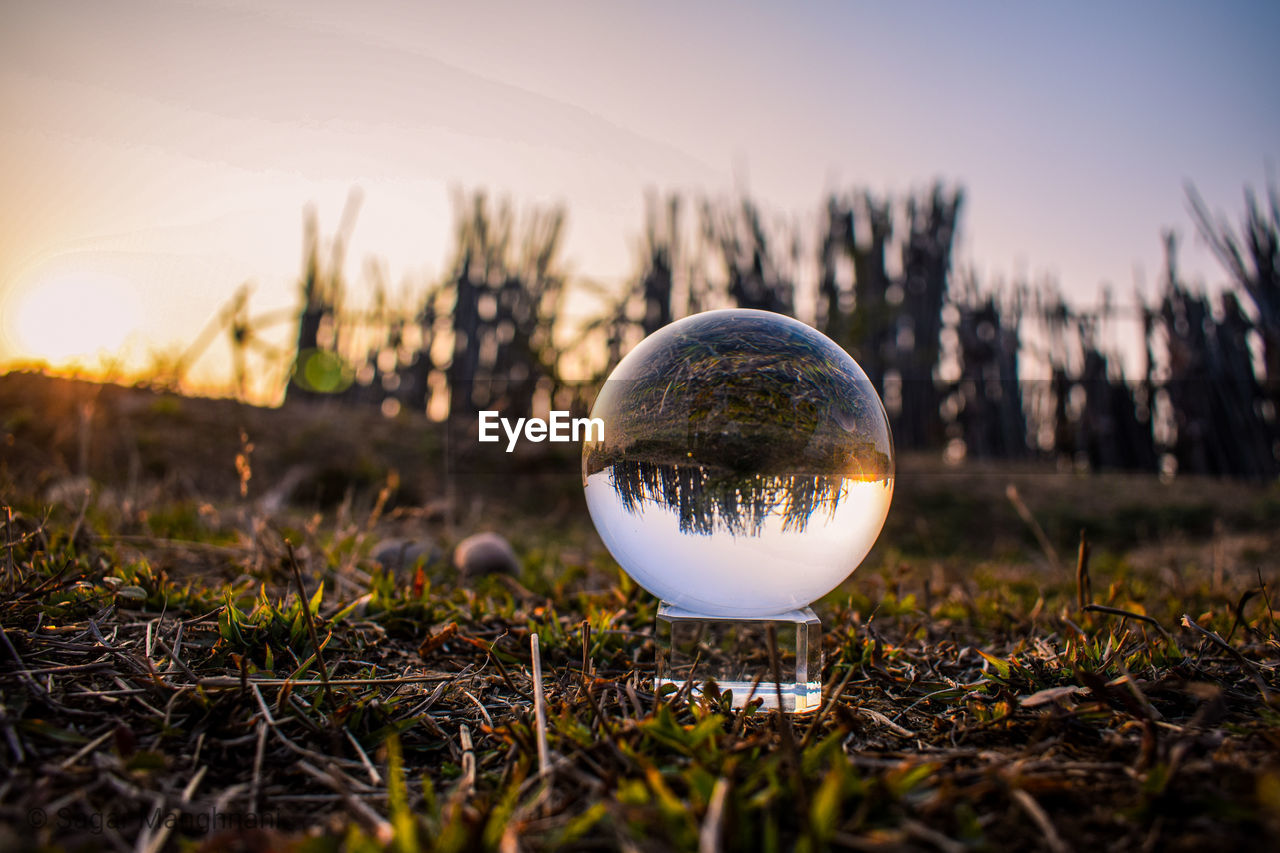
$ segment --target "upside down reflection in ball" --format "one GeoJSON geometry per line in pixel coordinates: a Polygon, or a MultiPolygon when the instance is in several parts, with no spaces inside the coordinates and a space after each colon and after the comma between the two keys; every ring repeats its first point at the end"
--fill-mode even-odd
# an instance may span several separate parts
{"type": "Polygon", "coordinates": [[[670,604],[708,616],[761,617],[804,607],[840,584],[864,559],[882,528],[894,489],[894,457],[887,415],[870,381],[851,356],[825,336],[797,320],[765,311],[731,309],[697,314],[672,324],[647,337],[619,364],[602,389],[590,414],[605,421],[604,438],[584,444],[583,479],[590,514],[609,551],[638,584],[670,604]]]}

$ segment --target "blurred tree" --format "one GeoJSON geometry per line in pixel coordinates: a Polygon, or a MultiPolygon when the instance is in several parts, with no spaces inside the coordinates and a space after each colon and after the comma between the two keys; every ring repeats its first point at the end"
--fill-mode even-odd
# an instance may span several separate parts
{"type": "Polygon", "coordinates": [[[791,243],[780,253],[765,224],[759,209],[750,199],[743,199],[736,207],[705,202],[703,206],[704,233],[709,244],[718,251],[726,278],[726,293],[736,307],[769,311],[795,316],[795,287],[792,275],[799,252],[798,236],[791,229],[782,229],[780,238],[791,243]]]}
{"type": "Polygon", "coordinates": [[[310,400],[327,399],[334,392],[348,386],[339,353],[341,324],[338,317],[343,289],[343,268],[346,248],[362,198],[359,189],[353,189],[349,195],[341,217],[339,229],[331,244],[329,263],[322,263],[318,224],[314,208],[308,208],[304,214],[303,274],[300,283],[302,307],[299,318],[295,364],[286,388],[286,398],[310,400]]]}
{"type": "Polygon", "coordinates": [[[903,249],[902,300],[897,331],[896,367],[901,379],[901,410],[894,422],[894,439],[906,448],[936,447],[942,442],[941,418],[939,414],[940,394],[934,374],[939,363],[943,308],[947,298],[955,229],[963,198],[962,190],[947,191],[936,183],[926,199],[909,198],[907,205],[909,232],[903,249]]]}
{"type": "Polygon", "coordinates": [[[483,409],[500,409],[509,418],[529,417],[533,412],[534,398],[541,382],[548,381],[551,395],[563,384],[559,375],[560,355],[554,335],[556,319],[564,293],[565,278],[558,261],[565,216],[562,208],[532,210],[518,230],[510,201],[503,201],[492,211],[484,194],[478,192],[469,198],[459,197],[453,271],[450,279],[454,297],[452,309],[453,356],[446,372],[450,387],[450,416],[466,416],[483,409]]]}
{"type": "Polygon", "coordinates": [[[1172,450],[1181,472],[1266,479],[1280,473],[1275,454],[1275,426],[1268,422],[1261,389],[1254,374],[1245,336],[1249,325],[1233,293],[1224,293],[1222,319],[1215,319],[1206,297],[1194,294],[1181,282],[1177,266],[1175,233],[1166,233],[1166,293],[1160,310],[1168,343],[1168,376],[1165,386],[1173,414],[1176,436],[1172,450]]]}
{"type": "Polygon", "coordinates": [[[1188,182],[1186,189],[1192,214],[1200,233],[1209,244],[1235,284],[1251,298],[1258,315],[1257,330],[1262,338],[1264,358],[1264,379],[1274,412],[1280,404],[1280,195],[1274,182],[1268,186],[1268,207],[1261,209],[1252,188],[1245,189],[1245,218],[1239,235],[1223,217],[1214,218],[1193,185],[1188,182]]]}
{"type": "MultiPolygon", "coordinates": [[[[754,201],[701,202],[696,225],[686,227],[679,195],[648,195],[636,277],[621,294],[582,281],[605,297],[602,314],[576,330],[558,324],[567,282],[558,260],[565,219],[563,208],[535,210],[518,221],[509,200],[493,205],[482,192],[456,198],[455,248],[449,276],[412,308],[388,306],[379,280],[372,313],[363,318],[341,313],[343,257],[360,196],[353,192],[327,256],[322,248],[313,211],[306,214],[296,363],[286,389],[291,399],[332,399],[383,406],[389,396],[419,413],[442,382],[455,417],[494,407],[510,417],[529,417],[541,393],[557,407],[584,411],[593,389],[636,342],[683,315],[722,303],[795,315],[799,292],[813,299],[806,316],[857,359],[885,401],[899,449],[937,448],[948,434],[962,438],[971,456],[1012,459],[1029,453],[1029,426],[1046,452],[1099,468],[1155,470],[1160,453],[1171,453],[1182,472],[1272,478],[1280,469],[1280,203],[1270,186],[1265,210],[1249,190],[1241,231],[1211,216],[1193,186],[1186,189],[1194,219],[1239,290],[1250,296],[1252,319],[1234,291],[1222,294],[1217,311],[1179,280],[1173,233],[1166,235],[1167,283],[1158,307],[1137,302],[1147,358],[1143,378],[1131,384],[1101,338],[1115,309],[1107,298],[1098,312],[1077,312],[1043,286],[1031,294],[1043,327],[1043,353],[1051,378],[1027,409],[1018,363],[1027,346],[1019,329],[1025,290],[1007,307],[972,280],[967,291],[953,295],[951,255],[964,192],[937,184],[899,203],[863,192],[828,196],[816,243],[817,276],[813,290],[798,288],[803,242],[796,226],[769,222],[754,201]],[[944,326],[952,338],[951,383],[941,381],[944,326]],[[598,380],[585,386],[564,381],[565,370],[585,368],[598,380]],[[886,261],[890,250],[901,252],[901,272],[890,274],[886,261]],[[1156,444],[1156,421],[1169,424],[1166,448],[1156,444]],[[895,244],[894,210],[905,220],[905,233],[895,244]],[[358,349],[359,370],[351,370],[343,351],[358,349]],[[1260,341],[1261,371],[1255,370],[1254,335],[1260,341]]],[[[226,318],[234,340],[247,339],[252,330],[234,304],[226,318]]]]}
{"type": "Polygon", "coordinates": [[[981,459],[1017,459],[1027,456],[1026,424],[1018,373],[1018,354],[1020,347],[1017,324],[1018,306],[1006,314],[1014,318],[1010,322],[999,308],[993,293],[979,299],[975,284],[959,307],[957,332],[960,354],[960,377],[956,387],[960,398],[957,417],[968,456],[981,459]]]}

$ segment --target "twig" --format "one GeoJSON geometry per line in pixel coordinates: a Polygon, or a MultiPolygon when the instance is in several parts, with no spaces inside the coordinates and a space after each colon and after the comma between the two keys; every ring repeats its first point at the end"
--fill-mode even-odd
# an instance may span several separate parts
{"type": "Polygon", "coordinates": [[[0,625],[0,638],[19,667],[19,677],[38,698],[48,695],[44,689],[29,673],[23,660],[9,638],[6,630],[0,625]]]}
{"type": "Polygon", "coordinates": [[[1143,614],[1104,605],[1094,604],[1087,604],[1083,609],[1089,612],[1097,612],[1138,620],[1152,625],[1177,649],[1176,643],[1172,635],[1154,618],[1143,614]]]}
{"type": "Polygon", "coordinates": [[[478,709],[486,724],[491,728],[493,727],[493,721],[488,711],[480,700],[469,691],[463,690],[462,692],[478,709]]]}
{"type": "Polygon", "coordinates": [[[771,667],[778,706],[776,710],[783,742],[791,769],[798,799],[800,804],[801,813],[808,813],[808,801],[796,743],[789,716],[783,707],[781,679],[781,671],[777,646],[776,628],[771,622],[767,627],[767,641],[771,667]]]}
{"type": "Polygon", "coordinates": [[[64,770],[68,769],[82,758],[89,754],[113,735],[115,732],[115,728],[110,728],[101,735],[88,743],[74,754],[59,764],[59,769],[64,770]]]}
{"type": "Polygon", "coordinates": [[[1043,835],[1046,845],[1055,853],[1069,853],[1070,849],[1062,839],[1048,816],[1043,809],[1028,792],[1020,788],[1012,790],[1011,795],[1014,800],[1028,815],[1037,826],[1043,835]]]}
{"type": "Polygon", "coordinates": [[[334,790],[353,813],[373,830],[375,837],[384,845],[389,845],[394,837],[394,831],[390,823],[359,798],[353,795],[346,785],[331,773],[316,766],[305,760],[300,759],[296,766],[308,775],[334,790]]]}
{"type": "Polygon", "coordinates": [[[970,683],[959,683],[952,681],[953,686],[930,692],[923,695],[895,715],[892,721],[896,722],[922,703],[927,701],[935,696],[955,691],[966,691],[992,682],[986,678],[980,678],[970,683]]]}
{"type": "Polygon", "coordinates": [[[1085,530],[1081,528],[1078,552],[1077,569],[1076,576],[1078,609],[1083,612],[1092,602],[1091,580],[1089,573],[1089,566],[1090,548],[1086,536],[1085,530]]]}
{"type": "Polygon", "coordinates": [[[756,675],[751,688],[739,706],[735,716],[733,731],[735,739],[740,736],[744,728],[747,710],[757,696],[757,692],[761,683],[767,675],[762,671],[756,675]]]}
{"type": "Polygon", "coordinates": [[[539,769],[539,776],[545,778],[549,771],[545,707],[539,637],[535,631],[530,634],[530,641],[534,687],[534,701],[539,769]]]}
{"type": "Polygon", "coordinates": [[[1154,721],[1163,721],[1164,717],[1150,702],[1144,692],[1140,689],[1132,675],[1124,664],[1122,660],[1117,660],[1116,665],[1120,671],[1126,686],[1149,720],[1154,721]]]}
{"type": "MultiPolygon", "coordinates": [[[[343,799],[342,795],[336,794],[273,794],[272,803],[331,803],[343,799]]],[[[362,798],[372,800],[384,800],[388,798],[388,793],[384,790],[372,792],[362,793],[362,798]]]]}
{"type": "MultiPolygon", "coordinates": [[[[1233,623],[1225,639],[1229,643],[1233,637],[1236,629],[1243,620],[1243,611],[1250,599],[1261,591],[1257,589],[1249,589],[1244,592],[1239,599],[1235,608],[1233,623]]],[[[1246,624],[1246,633],[1250,630],[1246,624]]]]}
{"type": "Polygon", "coordinates": [[[1032,531],[1055,573],[1061,564],[1057,553],[1048,537],[1025,503],[1021,498],[1015,485],[1011,483],[1006,487],[1006,496],[1019,516],[1028,526],[1032,531]]]}
{"type": "Polygon", "coordinates": [[[51,592],[59,588],[52,585],[60,582],[70,569],[73,564],[68,558],[58,570],[34,587],[23,591],[8,603],[13,604],[34,598],[43,592],[51,592]]]}
{"type": "MultiPolygon", "coordinates": [[[[334,761],[330,757],[301,746],[295,743],[281,731],[265,700],[257,684],[253,684],[252,689],[264,719],[275,737],[287,748],[298,755],[323,763],[334,761]]],[[[358,762],[343,761],[345,763],[356,766],[360,766],[358,762]]]]}
{"type": "Polygon", "coordinates": [[[489,658],[496,666],[500,675],[507,686],[516,694],[527,701],[532,701],[533,697],[526,691],[514,684],[506,668],[494,650],[497,642],[502,636],[489,643],[485,649],[489,658]]]}
{"type": "Polygon", "coordinates": [[[614,742],[614,735],[613,728],[605,716],[602,709],[592,691],[591,685],[588,683],[583,685],[582,692],[585,696],[594,715],[607,738],[610,745],[614,747],[614,751],[617,752],[614,742]]]}
{"type": "Polygon", "coordinates": [[[86,517],[88,507],[92,499],[92,487],[90,486],[85,488],[83,501],[70,533],[69,537],[69,541],[74,543],[77,539],[86,517]]]}
{"type": "Polygon", "coordinates": [[[728,790],[728,780],[721,776],[715,783],[705,816],[700,829],[699,838],[699,853],[718,853],[722,850],[721,837],[725,802],[728,790]]]}
{"type": "Polygon", "coordinates": [[[261,789],[261,773],[265,750],[266,735],[268,726],[265,718],[258,721],[257,730],[255,756],[253,767],[253,773],[249,791],[249,800],[250,810],[257,810],[259,802],[259,793],[261,789]]]}
{"type": "Polygon", "coordinates": [[[1271,634],[1274,635],[1276,632],[1273,611],[1270,598],[1266,584],[1263,580],[1260,568],[1255,566],[1255,570],[1258,578],[1260,591],[1264,601],[1271,634]]]}
{"type": "Polygon", "coordinates": [[[18,737],[15,727],[6,720],[2,723],[5,736],[14,757],[15,766],[23,764],[26,758],[26,752],[22,745],[21,741],[18,737]]]}
{"type": "Polygon", "coordinates": [[[475,794],[476,768],[476,758],[473,743],[468,726],[464,722],[459,729],[459,739],[462,750],[462,766],[463,775],[460,785],[460,789],[468,799],[475,794]]]}
{"type": "MultiPolygon", "coordinates": [[[[465,670],[456,674],[435,673],[421,676],[403,676],[380,678],[351,678],[331,679],[328,683],[335,686],[355,686],[396,685],[414,683],[439,682],[448,682],[471,673],[465,670]]],[[[263,678],[265,679],[248,679],[243,682],[248,686],[273,687],[291,686],[295,687],[322,686],[324,682],[318,679],[263,678]]],[[[243,680],[238,676],[211,676],[198,680],[197,685],[203,689],[240,688],[243,680]]]]}
{"type": "Polygon", "coordinates": [[[169,655],[172,664],[176,664],[179,669],[194,683],[199,681],[198,677],[177,655],[177,653],[170,649],[164,641],[157,635],[154,639],[155,644],[160,648],[163,653],[169,655]]]}
{"type": "Polygon", "coordinates": [[[870,708],[863,707],[857,709],[858,713],[869,717],[892,731],[896,734],[905,738],[909,738],[916,737],[914,733],[902,726],[896,723],[883,714],[870,708]]]}
{"type": "Polygon", "coordinates": [[[1184,626],[1194,629],[1214,644],[1222,648],[1242,663],[1253,679],[1260,692],[1264,702],[1270,704],[1269,689],[1259,673],[1260,664],[1247,658],[1240,652],[1224,640],[1215,632],[1201,627],[1185,613],[1181,619],[1184,626]]]}
{"type": "MultiPolygon", "coordinates": [[[[692,695],[696,685],[695,679],[691,677],[684,679],[679,688],[671,697],[669,702],[673,704],[684,700],[688,697],[692,695]]],[[[701,661],[702,650],[701,647],[696,654],[693,662],[688,671],[691,674],[697,671],[699,662],[701,661]]],[[[655,698],[654,705],[655,713],[660,697],[657,690],[655,690],[655,698]]]]}
{"type": "Polygon", "coordinates": [[[834,692],[828,695],[801,742],[800,749],[802,753],[810,743],[827,715],[841,697],[856,670],[851,666],[846,674],[834,692]]]}
{"type": "Polygon", "coordinates": [[[192,540],[183,540],[137,535],[105,534],[97,537],[103,541],[110,542],[118,542],[131,545],[150,545],[162,548],[183,549],[198,551],[205,551],[233,556],[242,556],[250,553],[251,549],[240,546],[230,546],[192,540]]]}
{"type": "MultiPolygon", "coordinates": [[[[148,838],[145,834],[138,839],[138,849],[143,850],[147,853],[156,853],[163,848],[173,828],[177,825],[179,813],[177,808],[169,810],[167,819],[160,822],[159,832],[148,838]],[[148,842],[143,846],[144,837],[148,842]]],[[[179,802],[184,804],[190,802],[195,791],[205,775],[208,769],[207,765],[200,767],[182,791],[179,802]]]]}
{"type": "Polygon", "coordinates": [[[903,820],[902,826],[907,835],[922,841],[927,842],[945,853],[965,853],[969,850],[968,846],[924,825],[918,821],[909,818],[903,820]]]}
{"type": "Polygon", "coordinates": [[[12,506],[5,505],[6,514],[5,535],[7,558],[7,570],[6,574],[9,592],[13,592],[18,582],[15,566],[14,547],[12,536],[12,506]]]}
{"type": "Polygon", "coordinates": [[[357,740],[348,729],[344,725],[343,730],[345,735],[356,751],[369,776],[371,784],[377,786],[382,784],[382,780],[380,775],[370,760],[366,752],[357,740]]]}
{"type": "Polygon", "coordinates": [[[151,665],[149,660],[145,661],[147,665],[143,666],[135,658],[124,651],[111,645],[99,628],[95,620],[89,619],[88,624],[89,633],[100,643],[104,650],[110,653],[133,669],[135,673],[146,678],[148,683],[158,688],[172,689],[172,686],[162,680],[151,665]]]}
{"type": "Polygon", "coordinates": [[[286,540],[285,543],[297,586],[305,621],[314,650],[315,658],[320,671],[325,697],[331,711],[336,707],[333,698],[329,681],[328,673],[310,610],[309,601],[295,554],[293,546],[291,541],[286,540]]]}
{"type": "Polygon", "coordinates": [[[182,646],[182,641],[185,624],[179,620],[170,654],[174,660],[170,663],[179,665],[184,669],[186,669],[185,665],[179,660],[182,646]]]}
{"type": "Polygon", "coordinates": [[[1088,641],[1088,636],[1082,628],[1070,619],[1064,616],[1059,619],[1074,631],[1077,638],[1081,641],[1088,641]]]}
{"type": "MultiPolygon", "coordinates": [[[[630,678],[624,685],[624,692],[633,709],[635,719],[640,719],[645,715],[639,697],[630,678]]],[[[633,671],[632,680],[635,676],[633,671]]]]}

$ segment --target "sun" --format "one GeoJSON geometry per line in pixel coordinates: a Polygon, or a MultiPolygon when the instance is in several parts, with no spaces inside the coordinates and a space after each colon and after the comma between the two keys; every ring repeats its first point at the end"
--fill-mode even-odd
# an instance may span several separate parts
{"type": "Polygon", "coordinates": [[[138,331],[142,318],[141,299],[127,281],[113,275],[99,272],[66,272],[22,284],[5,300],[2,319],[5,349],[12,358],[42,362],[54,367],[101,365],[106,360],[120,356],[131,335],[138,331]]]}

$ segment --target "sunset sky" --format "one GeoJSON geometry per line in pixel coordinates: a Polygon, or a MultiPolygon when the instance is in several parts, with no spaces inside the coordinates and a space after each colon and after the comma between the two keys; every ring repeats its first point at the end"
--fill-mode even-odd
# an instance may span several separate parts
{"type": "MultiPolygon", "coordinates": [[[[1213,207],[1239,220],[1243,185],[1263,187],[1280,154],[1280,4],[1272,2],[1155,2],[1070,4],[938,3],[507,3],[45,2],[5,2],[0,18],[0,364],[33,358],[92,361],[99,350],[124,348],[126,366],[144,367],[151,353],[189,342],[243,282],[252,281],[255,313],[295,305],[303,206],[314,202],[323,231],[332,233],[353,185],[364,195],[346,270],[357,281],[368,257],[383,260],[391,283],[424,286],[448,263],[451,187],[507,193],[520,205],[563,201],[570,212],[566,257],[575,273],[618,285],[632,269],[647,187],[727,196],[744,189],[771,210],[811,222],[826,191],[856,186],[903,193],[941,177],[968,189],[958,259],[986,276],[1054,275],[1071,297],[1092,302],[1104,281],[1126,297],[1140,269],[1152,294],[1161,268],[1160,230],[1173,225],[1184,233],[1187,272],[1213,286],[1223,277],[1195,238],[1182,183],[1191,179],[1213,207]]],[[[201,368],[210,377],[226,368],[215,352],[201,368]]]]}

